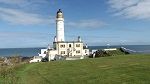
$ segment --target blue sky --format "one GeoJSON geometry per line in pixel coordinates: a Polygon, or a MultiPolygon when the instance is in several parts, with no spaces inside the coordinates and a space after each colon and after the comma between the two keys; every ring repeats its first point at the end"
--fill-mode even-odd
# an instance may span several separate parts
{"type": "Polygon", "coordinates": [[[4,48],[29,47],[45,47],[49,44],[53,45],[52,44],[55,33],[55,19],[56,13],[59,8],[64,12],[65,22],[65,38],[67,41],[72,40],[76,40],[77,36],[81,36],[84,42],[91,46],[104,45],[110,44],[111,45],[149,45],[150,43],[150,38],[149,40],[150,32],[150,0],[0,0],[0,48],[4,48]]]}

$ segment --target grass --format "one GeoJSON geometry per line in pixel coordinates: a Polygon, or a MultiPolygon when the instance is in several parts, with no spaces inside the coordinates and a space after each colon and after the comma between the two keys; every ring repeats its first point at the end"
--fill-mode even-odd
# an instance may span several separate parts
{"type": "Polygon", "coordinates": [[[10,70],[8,75],[7,73],[5,78],[4,78],[0,76],[0,84],[8,83],[9,84],[150,84],[150,55],[144,55],[140,54],[142,55],[124,55],[108,57],[104,57],[92,59],[88,59],[72,61],[62,61],[50,62],[42,63],[24,64],[22,65],[17,68],[13,69],[10,73],[10,70]],[[8,78],[10,82],[5,82],[8,78]],[[13,77],[12,79],[10,78],[13,77]]]}

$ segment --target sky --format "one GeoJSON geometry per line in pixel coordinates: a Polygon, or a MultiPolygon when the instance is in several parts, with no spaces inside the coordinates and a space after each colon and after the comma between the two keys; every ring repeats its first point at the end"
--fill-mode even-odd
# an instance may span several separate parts
{"type": "Polygon", "coordinates": [[[150,33],[150,0],[0,0],[0,48],[8,48],[41,47],[45,47],[49,44],[52,45],[56,31],[55,19],[57,10],[60,9],[63,11],[65,22],[65,41],[73,41],[77,40],[77,37],[80,36],[85,44],[87,44],[90,46],[103,46],[108,44],[113,45],[150,45],[150,37],[149,39],[150,33]]]}

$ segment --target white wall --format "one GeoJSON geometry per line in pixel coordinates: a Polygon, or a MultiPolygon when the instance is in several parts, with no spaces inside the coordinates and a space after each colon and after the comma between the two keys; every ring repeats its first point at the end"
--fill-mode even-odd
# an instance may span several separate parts
{"type": "Polygon", "coordinates": [[[58,42],[63,41],[65,41],[64,36],[64,19],[62,18],[57,18],[56,21],[56,38],[58,42]]]}
{"type": "Polygon", "coordinates": [[[86,49],[87,52],[85,54],[85,50],[83,50],[83,43],[81,42],[65,42],[67,43],[63,42],[57,42],[53,44],[56,45],[56,50],[58,51],[58,55],[67,56],[68,56],[69,53],[69,56],[82,56],[88,54],[89,56],[89,51],[90,50],[86,49]],[[62,51],[66,53],[61,53],[62,51]],[[79,45],[81,46],[76,46],[79,45]],[[71,44],[71,48],[70,46],[71,44]]]}

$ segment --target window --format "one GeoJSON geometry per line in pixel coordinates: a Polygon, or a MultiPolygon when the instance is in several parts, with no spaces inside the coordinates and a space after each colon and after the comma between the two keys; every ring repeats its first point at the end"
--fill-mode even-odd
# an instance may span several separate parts
{"type": "Polygon", "coordinates": [[[61,51],[61,54],[65,54],[65,51],[61,51]]]}
{"type": "Polygon", "coordinates": [[[80,44],[76,44],[76,47],[80,47],[80,44]]]}
{"type": "Polygon", "coordinates": [[[80,50],[77,50],[76,53],[80,53],[80,50]]]}
{"type": "Polygon", "coordinates": [[[71,44],[69,44],[69,47],[71,47],[71,44]]]}
{"type": "Polygon", "coordinates": [[[85,50],[85,53],[87,53],[87,50],[85,50]]]}
{"type": "Polygon", "coordinates": [[[60,48],[65,48],[65,45],[60,45],[60,48]]]}

